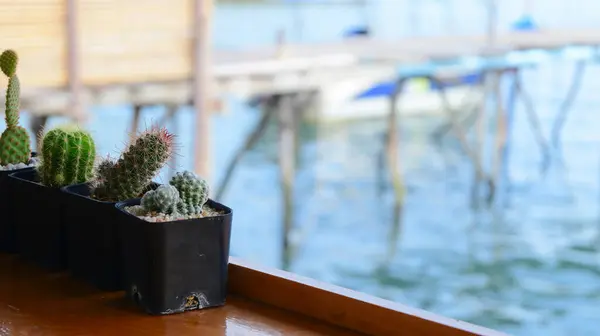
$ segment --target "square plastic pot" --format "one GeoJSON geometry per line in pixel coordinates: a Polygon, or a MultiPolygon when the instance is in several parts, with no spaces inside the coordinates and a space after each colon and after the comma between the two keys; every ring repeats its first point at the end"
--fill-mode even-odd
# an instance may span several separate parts
{"type": "MultiPolygon", "coordinates": [[[[34,167],[30,167],[21,169],[0,171],[0,213],[5,214],[0,217],[0,252],[10,253],[14,253],[18,252],[15,223],[12,217],[12,211],[10,211],[13,205],[13,200],[9,175],[14,173],[34,170],[34,167]]],[[[36,153],[32,151],[31,156],[36,158],[36,153]]]]}
{"type": "Polygon", "coordinates": [[[232,210],[224,205],[208,199],[210,206],[225,213],[219,216],[166,222],[148,222],[126,211],[125,207],[140,204],[140,198],[116,204],[123,218],[119,220],[122,230],[125,283],[125,289],[128,296],[149,314],[154,315],[170,314],[193,310],[222,306],[226,302],[229,251],[232,220],[232,210]]]}
{"type": "Polygon", "coordinates": [[[9,175],[11,186],[11,195],[13,202],[11,210],[16,229],[17,242],[20,256],[52,271],[58,271],[65,270],[67,265],[65,230],[63,216],[63,204],[65,200],[65,195],[60,188],[52,188],[42,185],[35,170],[31,170],[16,173],[9,175]]]}
{"type": "MultiPolygon", "coordinates": [[[[67,186],[62,189],[68,200],[64,207],[64,213],[68,215],[64,218],[66,230],[68,267],[72,276],[83,280],[104,291],[113,291],[123,289],[121,244],[118,226],[122,224],[118,221],[123,218],[115,206],[116,202],[105,202],[96,200],[90,197],[91,191],[88,183],[67,186]]],[[[159,184],[152,184],[151,188],[156,188],[159,184]]]]}

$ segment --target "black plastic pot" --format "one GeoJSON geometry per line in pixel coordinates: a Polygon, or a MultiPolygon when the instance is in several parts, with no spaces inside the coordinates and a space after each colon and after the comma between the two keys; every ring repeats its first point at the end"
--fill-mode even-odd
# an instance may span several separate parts
{"type": "Polygon", "coordinates": [[[123,207],[139,205],[140,199],[135,199],[119,203],[115,206],[121,211],[124,219],[120,220],[122,230],[125,283],[125,289],[128,295],[149,314],[156,315],[170,314],[199,309],[221,306],[225,304],[227,289],[228,262],[232,220],[232,209],[209,199],[208,204],[214,208],[225,212],[221,216],[166,222],[147,222],[127,212],[123,207]]]}
{"type": "Polygon", "coordinates": [[[31,170],[9,174],[11,196],[13,200],[11,210],[16,229],[17,242],[20,256],[52,271],[59,271],[67,268],[65,229],[63,218],[63,205],[65,201],[65,194],[58,188],[52,188],[42,185],[35,170],[31,170]]]}
{"type": "MultiPolygon", "coordinates": [[[[5,215],[0,217],[0,252],[10,253],[14,253],[18,252],[16,233],[16,227],[15,227],[11,209],[13,205],[13,198],[10,191],[11,187],[10,179],[8,177],[9,175],[14,173],[34,170],[34,167],[21,168],[23,169],[0,171],[0,213],[5,215]]],[[[32,157],[36,157],[38,155],[34,152],[31,153],[32,157]]]]}
{"type": "MultiPolygon", "coordinates": [[[[123,218],[120,213],[115,207],[116,202],[102,202],[89,197],[91,192],[88,183],[67,186],[62,189],[69,201],[65,203],[64,212],[69,215],[64,217],[67,237],[67,249],[68,267],[72,276],[79,278],[94,285],[100,290],[111,291],[123,289],[122,262],[120,240],[118,232],[119,220],[123,218]]],[[[151,188],[156,188],[159,184],[153,184],[151,188]]]]}

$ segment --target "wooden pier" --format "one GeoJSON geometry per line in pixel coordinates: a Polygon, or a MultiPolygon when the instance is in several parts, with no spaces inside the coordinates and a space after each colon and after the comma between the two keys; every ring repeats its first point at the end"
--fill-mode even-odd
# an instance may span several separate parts
{"type": "MultiPolygon", "coordinates": [[[[294,45],[283,44],[239,50],[209,50],[212,9],[212,0],[132,0],[125,2],[113,0],[21,0],[16,1],[0,1],[0,39],[6,47],[16,50],[20,56],[19,73],[22,85],[22,109],[36,117],[35,128],[41,127],[49,116],[60,115],[85,121],[89,106],[130,104],[135,112],[134,121],[138,120],[142,107],[150,105],[168,105],[173,112],[181,105],[194,105],[197,114],[195,148],[195,170],[208,177],[210,161],[210,113],[223,106],[218,99],[228,93],[246,98],[316,93],[341,81],[351,77],[367,78],[373,82],[398,79],[398,67],[472,57],[502,55],[515,50],[540,49],[548,50],[577,45],[595,46],[600,44],[600,30],[553,30],[507,33],[496,36],[491,47],[488,36],[448,36],[407,38],[400,40],[379,40],[371,38],[357,38],[331,43],[294,45]]],[[[434,75],[437,79],[445,75],[437,71],[434,75]]]]}

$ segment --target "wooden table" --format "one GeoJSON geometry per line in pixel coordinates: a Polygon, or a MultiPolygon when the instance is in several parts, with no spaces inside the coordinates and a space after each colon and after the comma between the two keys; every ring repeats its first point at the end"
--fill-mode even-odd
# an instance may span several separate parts
{"type": "Polygon", "coordinates": [[[432,321],[430,317],[418,317],[360,299],[356,299],[291,278],[289,273],[273,270],[270,274],[263,269],[251,268],[240,261],[230,260],[230,294],[226,306],[165,316],[148,316],[126,300],[123,292],[101,292],[84,283],[73,279],[66,273],[48,273],[23,261],[17,257],[0,254],[0,336],[27,335],[77,336],[82,335],[145,335],[200,335],[204,336],[221,335],[320,335],[337,336],[373,334],[388,335],[499,335],[486,329],[468,325],[449,325],[447,321],[432,321]]]}

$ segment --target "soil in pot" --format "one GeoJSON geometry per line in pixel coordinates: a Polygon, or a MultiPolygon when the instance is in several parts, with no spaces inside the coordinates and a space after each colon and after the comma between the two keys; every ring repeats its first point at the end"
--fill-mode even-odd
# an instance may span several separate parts
{"type": "Polygon", "coordinates": [[[210,200],[204,204],[202,214],[191,216],[169,216],[153,213],[139,216],[140,198],[117,203],[116,207],[124,218],[119,220],[122,232],[125,281],[125,289],[128,295],[149,314],[155,315],[170,314],[199,309],[222,306],[226,301],[229,250],[232,218],[232,210],[224,205],[210,200]]]}
{"type": "Polygon", "coordinates": [[[36,170],[13,173],[9,176],[13,201],[13,205],[11,210],[16,229],[19,252],[22,257],[50,270],[57,271],[66,269],[67,264],[65,231],[63,217],[63,205],[65,201],[65,194],[58,188],[51,188],[41,184],[36,170]]]}
{"type": "Polygon", "coordinates": [[[11,210],[10,210],[13,206],[14,199],[12,196],[10,179],[8,178],[10,174],[27,171],[32,171],[37,164],[36,152],[31,153],[32,158],[27,165],[23,164],[0,166],[0,213],[5,214],[0,219],[0,252],[13,253],[18,252],[16,233],[16,229],[11,210]]]}
{"type": "MultiPolygon", "coordinates": [[[[118,221],[123,218],[115,207],[116,202],[103,202],[90,197],[91,191],[88,182],[64,187],[64,191],[68,200],[64,206],[64,212],[69,215],[64,217],[66,230],[68,267],[72,275],[94,285],[100,290],[111,291],[123,289],[122,262],[120,239],[117,228],[122,224],[118,221]]],[[[147,189],[154,189],[159,185],[154,183],[147,189]]]]}

